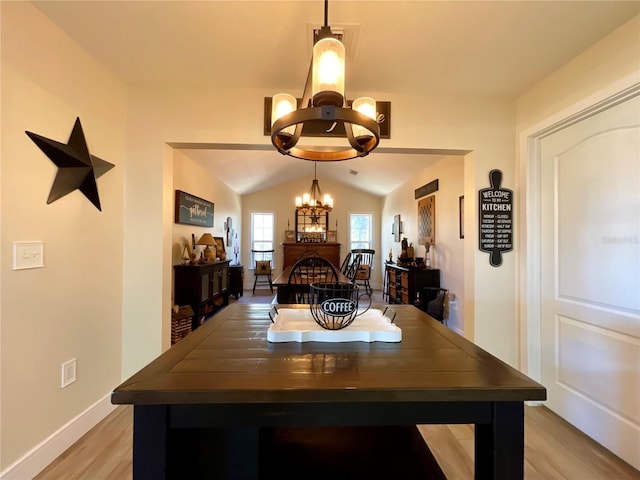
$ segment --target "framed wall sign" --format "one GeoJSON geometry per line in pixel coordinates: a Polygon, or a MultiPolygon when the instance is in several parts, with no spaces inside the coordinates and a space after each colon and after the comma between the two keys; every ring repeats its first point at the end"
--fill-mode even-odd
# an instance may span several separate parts
{"type": "Polygon", "coordinates": [[[439,188],[439,179],[436,179],[424,185],[414,191],[415,200],[432,193],[436,192],[439,188]]]}
{"type": "Polygon", "coordinates": [[[214,204],[208,201],[191,194],[176,189],[175,194],[175,223],[207,227],[213,227],[214,223],[214,204]]]}

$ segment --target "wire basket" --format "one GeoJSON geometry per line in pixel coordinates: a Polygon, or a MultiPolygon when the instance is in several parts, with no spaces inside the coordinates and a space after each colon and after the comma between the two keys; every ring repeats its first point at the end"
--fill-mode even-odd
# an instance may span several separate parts
{"type": "Polygon", "coordinates": [[[369,305],[362,311],[358,313],[358,308],[359,300],[362,295],[358,295],[358,285],[351,283],[337,282],[335,283],[314,283],[310,284],[310,296],[309,301],[311,314],[317,324],[326,329],[331,330],[338,330],[346,327],[352,323],[358,315],[360,315],[367,311],[371,305],[371,297],[369,297],[369,305]]]}

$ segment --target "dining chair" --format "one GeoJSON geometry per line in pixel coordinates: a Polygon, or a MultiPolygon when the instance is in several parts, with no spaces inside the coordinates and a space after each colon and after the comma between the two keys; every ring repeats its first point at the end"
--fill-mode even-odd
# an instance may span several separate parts
{"type": "Polygon", "coordinates": [[[289,275],[288,282],[289,299],[288,303],[293,303],[297,304],[304,303],[309,303],[309,286],[311,283],[326,282],[336,282],[338,279],[338,272],[331,262],[325,258],[317,256],[309,256],[298,260],[293,266],[289,275]]]}
{"type": "Polygon", "coordinates": [[[367,294],[371,296],[372,290],[370,283],[371,273],[373,269],[373,263],[375,252],[373,249],[352,249],[351,253],[362,255],[359,267],[355,277],[355,283],[360,284],[364,286],[367,294]]]}
{"type": "Polygon", "coordinates": [[[351,282],[355,282],[355,278],[361,263],[362,255],[358,253],[349,252],[342,263],[340,270],[343,275],[348,278],[351,282]]]}
{"type": "Polygon", "coordinates": [[[252,250],[251,251],[255,263],[254,274],[254,280],[253,293],[255,293],[256,285],[269,285],[272,294],[273,292],[272,278],[273,260],[274,250],[252,250]]]}
{"type": "Polygon", "coordinates": [[[445,324],[448,317],[448,290],[443,288],[435,287],[423,287],[421,291],[419,300],[420,308],[423,311],[440,322],[445,324]]]}

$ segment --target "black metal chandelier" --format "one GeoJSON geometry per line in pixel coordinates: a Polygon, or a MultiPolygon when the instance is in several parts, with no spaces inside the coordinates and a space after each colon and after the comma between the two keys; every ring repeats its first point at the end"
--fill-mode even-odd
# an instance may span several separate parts
{"type": "Polygon", "coordinates": [[[332,32],[328,24],[328,0],[324,1],[324,24],[318,33],[313,48],[313,54],[301,104],[291,95],[282,93],[273,96],[271,118],[271,140],[276,149],[282,154],[306,160],[319,161],[340,161],[365,156],[378,146],[381,131],[376,121],[376,101],[371,97],[362,97],[354,100],[350,108],[344,96],[345,46],[332,32]],[[327,131],[334,122],[343,124],[350,147],[297,147],[304,124],[321,122],[327,125],[327,131]]]}
{"type": "Polygon", "coordinates": [[[310,216],[313,224],[317,224],[320,215],[333,211],[333,199],[330,194],[322,194],[317,178],[317,165],[314,161],[314,177],[309,192],[295,198],[295,202],[296,210],[301,212],[310,216]]]}

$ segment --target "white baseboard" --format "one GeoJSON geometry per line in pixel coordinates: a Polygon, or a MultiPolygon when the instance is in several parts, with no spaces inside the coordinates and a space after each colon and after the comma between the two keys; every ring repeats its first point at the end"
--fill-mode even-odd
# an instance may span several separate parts
{"type": "Polygon", "coordinates": [[[0,480],[28,480],[34,477],[104,418],[116,408],[110,403],[111,392],[64,425],[5,470],[0,473],[0,480]]]}
{"type": "Polygon", "coordinates": [[[457,327],[451,328],[453,327],[449,327],[450,329],[458,334],[463,337],[464,337],[464,332],[458,328],[457,327]]]}

